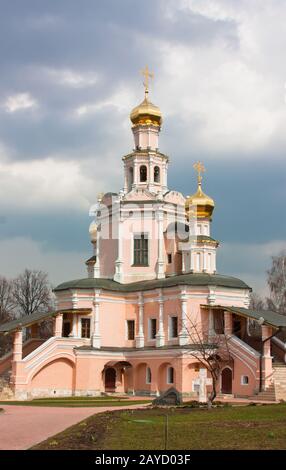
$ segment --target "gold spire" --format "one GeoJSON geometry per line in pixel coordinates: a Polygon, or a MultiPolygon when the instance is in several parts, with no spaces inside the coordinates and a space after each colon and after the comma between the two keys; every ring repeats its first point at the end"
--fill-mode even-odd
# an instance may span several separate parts
{"type": "Polygon", "coordinates": [[[148,64],[147,66],[146,64],[145,69],[141,70],[142,75],[144,76],[144,80],[143,84],[145,89],[145,97],[147,98],[149,91],[149,78],[154,78],[154,74],[151,72],[149,72],[148,64]]]}
{"type": "Polygon", "coordinates": [[[149,101],[148,97],[149,93],[149,79],[154,78],[154,74],[150,72],[147,64],[144,69],[140,71],[144,75],[144,80],[143,84],[145,89],[145,97],[143,101],[131,111],[130,118],[134,126],[143,125],[148,125],[161,126],[162,122],[162,116],[161,112],[159,108],[149,101]]]}
{"type": "Polygon", "coordinates": [[[199,161],[197,162],[193,165],[193,167],[198,173],[198,184],[200,185],[202,181],[202,177],[201,173],[206,171],[204,166],[202,162],[199,161]]]}
{"type": "Polygon", "coordinates": [[[197,192],[193,195],[187,197],[185,204],[187,218],[190,218],[191,216],[195,216],[198,218],[206,218],[211,219],[212,213],[214,209],[215,205],[213,199],[206,195],[202,190],[202,173],[206,171],[203,163],[198,161],[193,165],[194,169],[198,172],[198,187],[197,192]]]}

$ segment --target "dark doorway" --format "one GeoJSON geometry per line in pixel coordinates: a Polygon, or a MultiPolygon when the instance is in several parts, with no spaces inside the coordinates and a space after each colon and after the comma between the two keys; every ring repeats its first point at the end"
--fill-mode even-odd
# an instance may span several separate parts
{"type": "Polygon", "coordinates": [[[64,337],[68,337],[70,335],[71,331],[71,322],[69,321],[64,321],[63,326],[63,335],[64,337]]]}
{"type": "Polygon", "coordinates": [[[231,394],[232,392],[232,370],[228,368],[224,368],[221,374],[221,393],[226,394],[231,394]]]}
{"type": "Polygon", "coordinates": [[[116,373],[115,369],[110,367],[105,370],[105,390],[108,391],[114,391],[116,387],[116,373]]]}

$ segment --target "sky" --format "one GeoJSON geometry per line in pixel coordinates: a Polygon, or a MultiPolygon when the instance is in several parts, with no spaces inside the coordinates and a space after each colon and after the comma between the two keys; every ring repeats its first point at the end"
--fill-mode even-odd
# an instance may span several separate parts
{"type": "Polygon", "coordinates": [[[271,263],[271,257],[286,248],[286,221],[285,212],[286,190],[286,60],[286,0],[107,0],[103,2],[91,0],[14,0],[10,2],[0,0],[0,275],[14,277],[27,267],[46,271],[53,285],[86,275],[84,262],[92,253],[88,230],[91,221],[89,209],[101,191],[119,191],[123,185],[123,168],[121,158],[132,150],[133,142],[129,112],[144,98],[141,70],[147,63],[155,76],[150,93],[153,102],[160,107],[163,114],[163,124],[160,139],[160,150],[170,156],[168,186],[187,195],[196,191],[196,179],[193,167],[195,161],[202,160],[207,170],[204,176],[204,189],[216,202],[211,234],[221,242],[218,254],[218,272],[242,278],[261,294],[266,293],[266,272],[271,263]]]}

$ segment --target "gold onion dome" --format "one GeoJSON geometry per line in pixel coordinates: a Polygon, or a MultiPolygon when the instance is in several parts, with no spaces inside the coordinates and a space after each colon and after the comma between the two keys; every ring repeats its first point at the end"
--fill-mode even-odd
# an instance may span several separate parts
{"type": "Polygon", "coordinates": [[[196,193],[190,196],[188,196],[185,202],[185,208],[187,217],[190,218],[191,216],[199,218],[206,218],[211,219],[212,214],[215,206],[214,200],[202,191],[202,179],[201,172],[205,170],[203,164],[199,162],[194,165],[194,167],[198,172],[198,188],[196,193]]]}
{"type": "Polygon", "coordinates": [[[148,97],[148,93],[145,92],[145,97],[143,101],[131,111],[130,118],[131,122],[135,125],[150,125],[161,126],[162,122],[162,116],[161,112],[159,108],[149,101],[148,97]]]}
{"type": "Polygon", "coordinates": [[[146,66],[142,73],[145,79],[143,84],[145,89],[145,97],[143,101],[131,111],[130,115],[130,119],[134,126],[139,125],[150,125],[161,126],[162,122],[162,114],[159,108],[149,101],[148,94],[149,96],[149,78],[153,78],[154,74],[149,72],[148,66],[146,66]]]}

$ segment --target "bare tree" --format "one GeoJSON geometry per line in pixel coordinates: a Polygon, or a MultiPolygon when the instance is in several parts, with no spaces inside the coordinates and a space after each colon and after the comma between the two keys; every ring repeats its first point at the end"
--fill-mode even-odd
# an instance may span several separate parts
{"type": "Polygon", "coordinates": [[[228,343],[230,337],[224,333],[223,321],[221,321],[221,325],[216,324],[216,328],[211,333],[203,330],[202,323],[188,318],[187,325],[187,331],[189,342],[194,347],[187,352],[194,358],[208,371],[211,376],[212,382],[212,390],[208,400],[210,407],[217,395],[217,391],[219,380],[223,367],[230,362],[231,357],[229,352],[228,343]]]}
{"type": "Polygon", "coordinates": [[[0,323],[2,323],[9,320],[12,316],[13,311],[14,307],[12,292],[13,288],[13,282],[4,277],[0,276],[0,323]]]}
{"type": "MultiPolygon", "coordinates": [[[[254,292],[252,292],[250,296],[250,302],[249,309],[256,310],[266,310],[268,307],[268,303],[267,299],[264,298],[254,292]]],[[[261,326],[256,320],[249,318],[248,321],[249,328],[249,332],[250,336],[255,337],[261,337],[261,326]]]]}
{"type": "Polygon", "coordinates": [[[281,314],[286,315],[286,251],[282,251],[278,256],[272,256],[272,264],[271,268],[267,271],[268,277],[268,284],[270,291],[270,298],[267,299],[268,308],[276,311],[281,314]]]}
{"type": "Polygon", "coordinates": [[[14,280],[13,287],[13,301],[20,316],[26,315],[30,315],[37,312],[43,312],[52,308],[52,292],[48,280],[47,274],[41,271],[25,269],[25,271],[14,280]]]}
{"type": "Polygon", "coordinates": [[[267,306],[266,299],[262,297],[258,294],[254,292],[251,292],[250,296],[250,300],[249,309],[256,310],[265,310],[267,306]]]}
{"type": "MultiPolygon", "coordinates": [[[[13,318],[14,302],[13,304],[12,291],[13,286],[13,282],[4,277],[0,275],[0,324],[8,321],[13,318]]],[[[11,347],[11,340],[10,336],[6,336],[0,335],[0,357],[9,351],[11,347]]]]}

